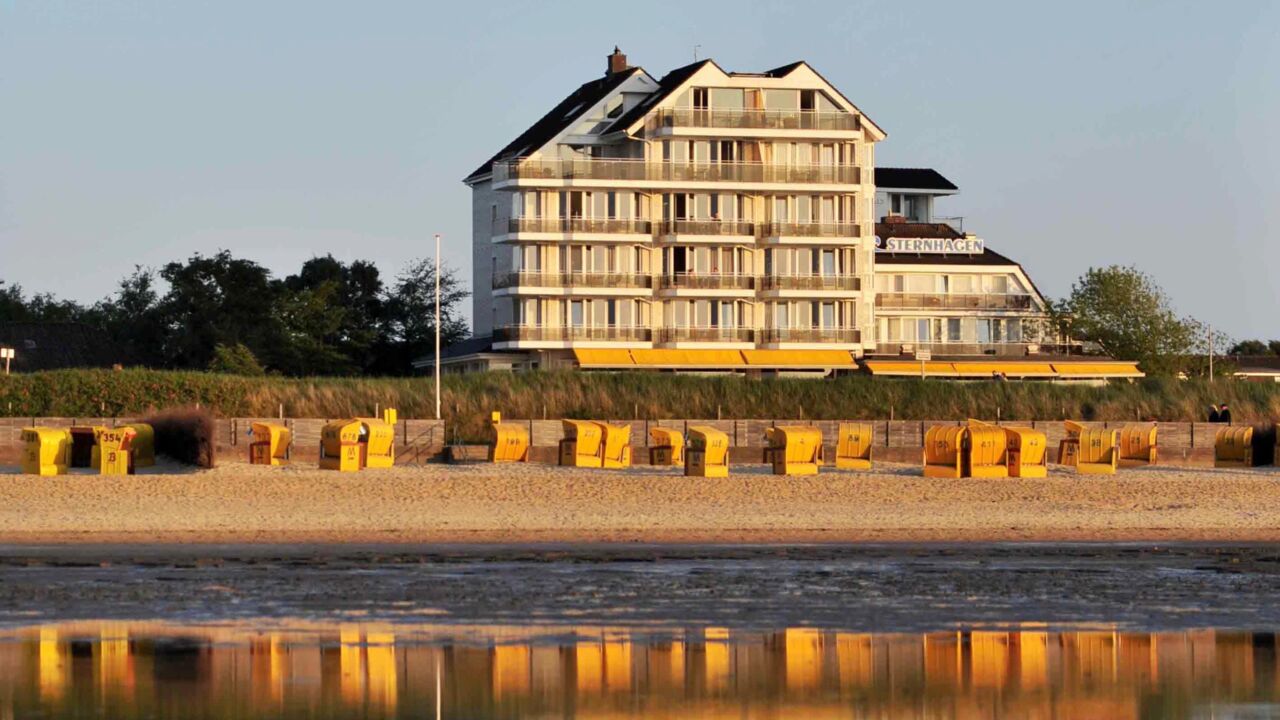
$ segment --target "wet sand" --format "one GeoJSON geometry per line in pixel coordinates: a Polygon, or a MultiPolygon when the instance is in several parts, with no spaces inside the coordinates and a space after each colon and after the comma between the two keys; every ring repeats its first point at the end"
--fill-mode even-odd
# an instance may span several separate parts
{"type": "Polygon", "coordinates": [[[1228,470],[1162,467],[1125,470],[1115,477],[1089,477],[1053,467],[1047,479],[947,480],[921,478],[917,467],[881,463],[874,473],[825,472],[815,477],[774,477],[761,466],[737,466],[728,479],[684,478],[673,469],[585,470],[536,465],[408,466],[350,474],[322,472],[306,466],[273,468],[231,463],[203,472],[169,467],[127,478],[80,474],[50,478],[16,475],[11,468],[0,473],[0,542],[12,544],[69,543],[273,543],[610,542],[635,543],[1038,541],[1280,541],[1280,469],[1228,470]]]}

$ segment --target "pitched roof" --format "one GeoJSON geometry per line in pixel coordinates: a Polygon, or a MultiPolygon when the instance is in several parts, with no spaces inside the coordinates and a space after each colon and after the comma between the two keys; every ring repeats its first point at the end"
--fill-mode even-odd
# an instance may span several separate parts
{"type": "MultiPolygon", "coordinates": [[[[984,252],[970,255],[954,254],[926,254],[877,251],[875,255],[875,263],[880,264],[974,265],[1005,265],[1021,267],[1018,263],[1002,255],[984,247],[984,252]]],[[[876,223],[875,228],[876,236],[881,239],[894,238],[934,238],[957,239],[966,237],[946,223],[921,223],[899,222],[897,223],[876,223]]]]}
{"type": "Polygon", "coordinates": [[[881,222],[875,224],[875,233],[877,237],[884,238],[900,237],[905,238],[932,238],[959,239],[965,236],[947,223],[897,222],[881,222]]]}
{"type": "Polygon", "coordinates": [[[16,353],[11,365],[14,372],[29,372],[73,368],[108,368],[117,363],[126,364],[131,358],[100,328],[78,322],[0,322],[0,346],[13,348],[16,353]]]}
{"type": "Polygon", "coordinates": [[[944,254],[896,253],[878,251],[875,256],[875,263],[900,265],[905,264],[991,266],[1004,265],[1020,267],[1020,264],[1007,257],[988,249],[984,249],[983,253],[970,255],[944,254]]]}
{"type": "Polygon", "coordinates": [[[611,74],[583,84],[542,117],[465,178],[463,182],[470,182],[490,172],[494,162],[524,156],[545,144],[578,119],[584,111],[595,105],[628,79],[643,71],[640,67],[633,67],[621,72],[611,74]]]}
{"type": "Polygon", "coordinates": [[[641,102],[626,112],[605,130],[604,134],[622,130],[628,127],[644,116],[652,107],[661,102],[683,84],[688,78],[708,64],[715,65],[714,60],[708,59],[700,61],[672,70],[662,77],[658,83],[659,87],[641,102]]]}
{"type": "Polygon", "coordinates": [[[903,189],[948,190],[955,191],[958,187],[935,170],[930,168],[899,168],[877,167],[874,172],[877,187],[903,189]]]}

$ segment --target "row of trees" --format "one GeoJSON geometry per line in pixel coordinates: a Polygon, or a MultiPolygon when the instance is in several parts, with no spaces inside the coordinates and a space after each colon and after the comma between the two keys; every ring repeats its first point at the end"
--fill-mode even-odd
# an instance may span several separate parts
{"type": "MultiPolygon", "coordinates": [[[[410,371],[410,360],[429,353],[434,337],[434,266],[430,260],[413,261],[389,284],[384,283],[376,266],[363,260],[345,264],[329,256],[312,258],[295,274],[277,280],[262,266],[224,251],[208,257],[197,254],[185,262],[172,262],[157,270],[140,268],[122,281],[114,295],[88,307],[40,293],[27,299],[19,286],[0,284],[0,321],[80,321],[103,327],[129,354],[130,363],[163,368],[216,370],[246,374],[268,371],[291,375],[404,374],[410,371]]],[[[1086,342],[1110,357],[1139,361],[1148,375],[1201,374],[1207,371],[1207,330],[1198,321],[1176,315],[1166,295],[1149,276],[1132,267],[1090,268],[1073,286],[1069,297],[1053,304],[1051,311],[1066,335],[1086,342]]],[[[453,270],[441,268],[442,340],[445,345],[467,337],[467,328],[460,316],[460,303],[469,295],[453,270]]],[[[1257,354],[1280,351],[1280,341],[1267,346],[1255,341],[1237,344],[1232,353],[1257,354]]]]}
{"type": "Polygon", "coordinates": [[[1053,304],[1051,310],[1067,336],[1094,345],[1101,353],[1118,359],[1138,361],[1148,375],[1207,374],[1208,330],[1200,321],[1176,314],[1167,296],[1151,277],[1133,267],[1111,266],[1103,268],[1091,268],[1073,284],[1069,297],[1053,304]]]}
{"type": "MultiPolygon", "coordinates": [[[[412,359],[429,353],[434,341],[435,268],[431,259],[411,262],[388,284],[373,263],[358,260],[346,265],[331,256],[311,258],[296,273],[279,280],[259,264],[222,251],[210,256],[196,255],[184,262],[170,262],[157,270],[139,267],[120,283],[114,295],[89,306],[43,294],[26,297],[20,286],[0,283],[0,321],[76,321],[102,327],[125,352],[127,363],[174,369],[211,369],[248,373],[267,371],[290,375],[407,374],[412,359]]],[[[466,338],[468,330],[459,307],[468,294],[453,269],[441,267],[441,337],[444,345],[466,338]]]]}

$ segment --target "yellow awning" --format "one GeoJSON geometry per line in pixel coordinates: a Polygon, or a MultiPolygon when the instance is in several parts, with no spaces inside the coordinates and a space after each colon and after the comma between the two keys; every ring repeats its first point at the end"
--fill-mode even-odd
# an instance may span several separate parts
{"type": "Polygon", "coordinates": [[[842,350],[803,350],[755,349],[741,351],[748,366],[781,368],[790,367],[819,368],[857,368],[850,352],[842,350]]]}
{"type": "Polygon", "coordinates": [[[1077,377],[1145,377],[1144,373],[1139,370],[1134,362],[1105,361],[1098,362],[1053,363],[1054,370],[1062,376],[1077,377]]]}
{"type": "Polygon", "coordinates": [[[956,361],[953,365],[957,373],[963,377],[991,377],[996,373],[1002,373],[1008,377],[1052,377],[1056,374],[1049,363],[1006,361],[956,361]]]}
{"type": "MultiPolygon", "coordinates": [[[[863,365],[874,375],[898,375],[919,377],[922,372],[922,362],[914,360],[864,360],[863,365]]],[[[956,371],[952,363],[939,361],[924,361],[923,366],[924,375],[935,376],[956,376],[956,371]]]]}
{"type": "Polygon", "coordinates": [[[583,368],[602,367],[631,367],[635,364],[630,353],[627,349],[606,348],[575,348],[573,352],[578,365],[583,368]]]}
{"type": "Polygon", "coordinates": [[[739,368],[745,365],[741,352],[735,350],[697,350],[675,349],[635,349],[630,351],[636,365],[654,367],[713,369],[722,368],[739,368]]]}

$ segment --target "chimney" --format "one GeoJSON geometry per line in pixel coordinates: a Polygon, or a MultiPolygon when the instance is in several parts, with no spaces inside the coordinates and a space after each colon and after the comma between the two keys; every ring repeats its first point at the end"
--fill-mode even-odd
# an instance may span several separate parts
{"type": "Polygon", "coordinates": [[[624,71],[628,69],[627,59],[626,55],[620,52],[619,48],[616,45],[612,53],[607,57],[608,63],[606,75],[613,75],[624,71]]]}

